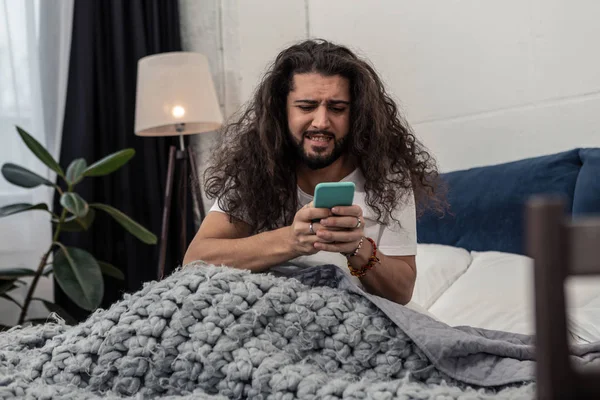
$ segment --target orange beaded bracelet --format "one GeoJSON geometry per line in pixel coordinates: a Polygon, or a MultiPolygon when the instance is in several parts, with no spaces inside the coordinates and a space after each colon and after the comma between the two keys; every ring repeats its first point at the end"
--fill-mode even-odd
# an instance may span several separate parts
{"type": "Polygon", "coordinates": [[[373,239],[366,237],[365,239],[371,243],[373,251],[367,263],[359,269],[354,269],[351,264],[350,260],[348,258],[348,267],[352,275],[360,278],[365,276],[367,272],[375,266],[380,261],[377,255],[377,247],[373,239]]]}

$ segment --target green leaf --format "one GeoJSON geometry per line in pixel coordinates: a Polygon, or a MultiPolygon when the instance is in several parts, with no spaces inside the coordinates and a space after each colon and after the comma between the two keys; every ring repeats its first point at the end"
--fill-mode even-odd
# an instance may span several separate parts
{"type": "Polygon", "coordinates": [[[120,280],[124,280],[125,278],[123,272],[114,266],[108,263],[102,261],[98,261],[98,263],[103,274],[117,279],[120,280]]]}
{"type": "Polygon", "coordinates": [[[17,130],[22,139],[26,145],[37,157],[41,161],[47,166],[58,174],[59,176],[64,177],[64,173],[62,169],[56,161],[40,143],[34,138],[21,128],[17,126],[17,130]]]}
{"type": "Polygon", "coordinates": [[[88,212],[89,208],[88,203],[80,197],[77,193],[71,192],[66,192],[61,196],[60,200],[60,204],[71,213],[76,216],[81,218],[86,216],[88,212]]]}
{"type": "Polygon", "coordinates": [[[72,161],[68,167],[66,173],[66,179],[70,184],[75,185],[83,179],[85,171],[87,167],[87,163],[84,158],[80,158],[72,161]]]}
{"type": "Polygon", "coordinates": [[[1,269],[0,270],[0,279],[15,279],[19,277],[29,276],[33,276],[35,275],[35,271],[30,269],[24,268],[3,268],[1,269]]]}
{"type": "Polygon", "coordinates": [[[1,294],[0,297],[12,302],[12,303],[16,304],[19,308],[22,308],[22,305],[12,297],[7,294],[1,294]]]}
{"type": "MultiPolygon", "coordinates": [[[[61,231],[70,232],[74,232],[87,231],[93,222],[95,218],[95,210],[90,208],[89,208],[87,213],[85,217],[80,218],[73,216],[66,218],[61,225],[61,231]]],[[[56,227],[58,220],[57,218],[52,218],[53,227],[56,227]]]]}
{"type": "Polygon", "coordinates": [[[100,268],[94,257],[86,251],[78,248],[68,247],[57,251],[53,262],[54,270],[54,276],[62,290],[80,307],[89,311],[93,311],[100,305],[104,291],[104,284],[100,268]]]}
{"type": "Polygon", "coordinates": [[[7,181],[15,185],[26,188],[33,188],[43,184],[47,186],[55,186],[52,182],[33,172],[21,166],[11,163],[5,163],[2,167],[2,174],[7,181]]]}
{"type": "Polygon", "coordinates": [[[68,325],[76,325],[77,323],[76,319],[66,312],[63,308],[56,304],[41,298],[31,298],[34,300],[42,302],[48,311],[53,312],[57,314],[62,318],[63,318],[68,325]]]}
{"type": "Polygon", "coordinates": [[[0,217],[3,217],[31,210],[40,210],[49,211],[48,206],[44,203],[35,204],[35,205],[28,203],[16,203],[18,204],[13,204],[1,207],[0,208],[0,217]]]}
{"type": "Polygon", "coordinates": [[[18,287],[19,286],[15,285],[15,280],[0,280],[0,294],[4,294],[18,287]]]}
{"type": "Polygon", "coordinates": [[[84,173],[84,176],[101,176],[109,174],[119,169],[131,159],[135,154],[135,149],[125,149],[107,156],[88,167],[87,168],[84,173]]]}
{"type": "Polygon", "coordinates": [[[98,203],[94,203],[89,205],[90,206],[104,211],[110,215],[122,226],[130,233],[136,237],[141,241],[147,244],[156,244],[157,240],[156,236],[141,225],[131,219],[126,215],[120,211],[110,206],[104,204],[98,203]]]}

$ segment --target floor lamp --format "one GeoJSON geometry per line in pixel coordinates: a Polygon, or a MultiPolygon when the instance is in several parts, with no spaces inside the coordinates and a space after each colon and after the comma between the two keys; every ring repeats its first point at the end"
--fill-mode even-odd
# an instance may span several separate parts
{"type": "MultiPolygon", "coordinates": [[[[170,146],[165,189],[158,265],[157,270],[158,279],[162,279],[165,272],[165,262],[167,247],[172,193],[175,170],[179,170],[182,179],[178,180],[179,186],[177,190],[179,201],[177,209],[182,227],[181,237],[182,249],[180,249],[182,259],[187,243],[185,229],[187,223],[186,218],[187,181],[190,176],[195,182],[199,182],[195,159],[192,149],[184,144],[183,135],[195,134],[214,131],[221,127],[223,120],[207,59],[203,54],[190,52],[170,52],[145,57],[139,60],[138,65],[135,117],[135,134],[139,136],[179,136],[179,147],[170,146]]],[[[194,196],[194,191],[192,197],[200,212],[200,218],[204,218],[202,198],[194,196]]]]}

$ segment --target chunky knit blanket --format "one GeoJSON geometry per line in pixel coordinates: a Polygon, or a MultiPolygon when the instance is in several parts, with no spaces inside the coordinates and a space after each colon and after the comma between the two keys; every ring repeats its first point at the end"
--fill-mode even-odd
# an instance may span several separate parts
{"type": "Polygon", "coordinates": [[[198,264],[178,270],[162,281],[148,283],[138,292],[125,296],[106,310],[99,310],[79,325],[67,326],[58,321],[35,327],[18,327],[0,334],[0,398],[67,399],[165,398],[170,399],[477,399],[530,399],[534,397],[534,386],[531,380],[487,388],[469,384],[448,374],[453,374],[427,346],[417,345],[406,332],[366,296],[341,287],[344,280],[332,266],[297,279],[250,273],[229,268],[198,264]]]}

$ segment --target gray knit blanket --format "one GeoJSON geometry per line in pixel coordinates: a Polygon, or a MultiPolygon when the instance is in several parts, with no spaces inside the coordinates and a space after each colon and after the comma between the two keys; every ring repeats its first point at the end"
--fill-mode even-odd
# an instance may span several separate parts
{"type": "MultiPolygon", "coordinates": [[[[77,326],[67,326],[57,321],[34,327],[18,327],[0,334],[0,398],[52,399],[115,399],[120,398],[219,399],[531,399],[535,396],[531,367],[531,344],[522,336],[504,337],[500,333],[449,327],[406,308],[365,294],[334,266],[315,267],[291,279],[197,263],[177,271],[162,281],[148,283],[138,292],[125,296],[106,310],[99,310],[77,326]],[[504,356],[516,349],[521,361],[504,356]],[[497,346],[499,354],[489,353],[490,347],[497,346]],[[461,342],[452,342],[453,330],[461,342]],[[415,331],[429,328],[429,333],[415,331]]],[[[592,363],[597,348],[581,349],[576,362],[592,363]]]]}

